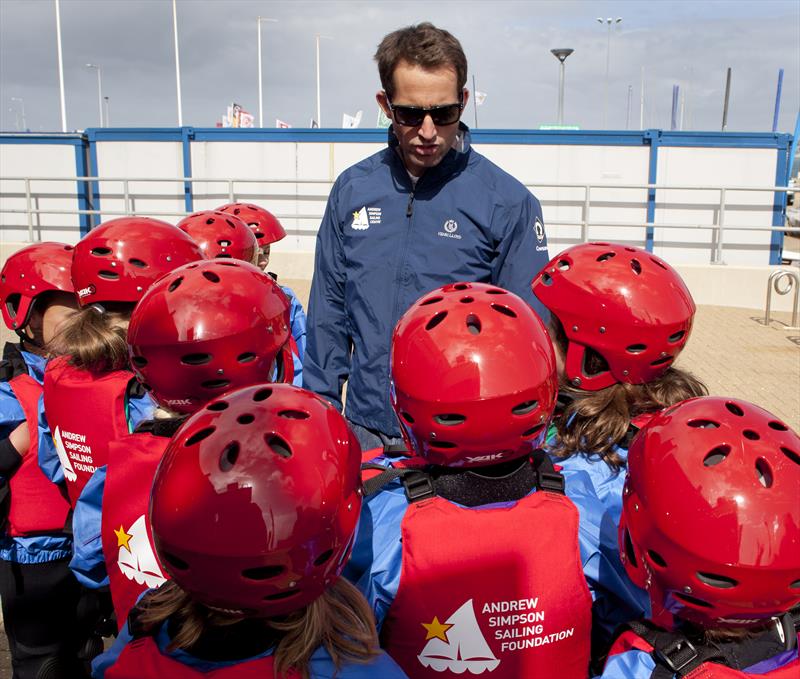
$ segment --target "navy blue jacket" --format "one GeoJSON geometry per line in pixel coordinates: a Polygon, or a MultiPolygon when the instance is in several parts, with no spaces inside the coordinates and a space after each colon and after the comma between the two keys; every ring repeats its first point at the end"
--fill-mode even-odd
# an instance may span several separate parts
{"type": "Polygon", "coordinates": [[[461,144],[421,177],[414,188],[397,150],[397,141],[390,128],[388,147],[344,171],[334,183],[317,237],[315,267],[309,303],[307,345],[304,363],[304,386],[341,407],[342,384],[349,378],[346,415],[355,423],[398,437],[399,427],[389,402],[390,380],[389,356],[392,332],[401,315],[422,295],[449,282],[474,281],[493,283],[520,295],[546,320],[547,312],[530,291],[531,278],[549,261],[540,203],[522,184],[471,148],[468,128],[461,123],[461,144]]]}

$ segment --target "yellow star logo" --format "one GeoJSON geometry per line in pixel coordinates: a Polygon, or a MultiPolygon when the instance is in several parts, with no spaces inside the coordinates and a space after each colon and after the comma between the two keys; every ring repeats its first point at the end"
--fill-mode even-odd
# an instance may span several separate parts
{"type": "Polygon", "coordinates": [[[452,624],[440,623],[437,616],[434,616],[432,623],[421,623],[426,630],[427,634],[425,641],[436,638],[440,639],[446,643],[449,643],[446,633],[453,625],[452,624]]]}
{"type": "Polygon", "coordinates": [[[353,219],[354,221],[359,219],[360,215],[360,211],[355,211],[352,213],[353,219]]]}
{"type": "Polygon", "coordinates": [[[124,547],[130,552],[129,542],[133,536],[127,533],[121,524],[119,529],[115,529],[114,532],[117,538],[118,547],[124,547]]]}

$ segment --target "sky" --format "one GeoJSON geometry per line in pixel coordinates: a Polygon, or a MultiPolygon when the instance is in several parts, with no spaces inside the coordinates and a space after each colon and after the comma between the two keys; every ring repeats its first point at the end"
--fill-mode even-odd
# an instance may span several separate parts
{"type": "MultiPolygon", "coordinates": [[[[320,40],[322,127],[341,127],[342,114],[363,111],[362,127],[375,127],[378,111],[374,96],[380,85],[373,54],[383,35],[403,26],[429,20],[460,39],[469,61],[468,85],[488,95],[477,111],[470,104],[463,117],[468,125],[494,129],[534,129],[557,121],[559,64],[549,50],[566,46],[576,51],[566,60],[565,122],[586,129],[639,129],[643,81],[644,85],[644,127],[670,128],[673,86],[679,85],[683,130],[720,130],[722,121],[726,68],[732,68],[728,131],[771,131],[779,68],[785,69],[778,131],[793,132],[800,107],[800,2],[796,0],[728,0],[506,1],[450,0],[358,1],[177,0],[183,125],[212,128],[234,101],[259,119],[257,16],[277,19],[277,23],[262,23],[263,113],[265,127],[273,127],[277,117],[296,127],[308,127],[316,111],[315,35],[329,36],[320,40]],[[623,18],[611,31],[607,115],[605,106],[609,29],[596,18],[623,18]]],[[[60,0],[67,128],[73,130],[99,126],[97,72],[86,63],[100,64],[111,127],[176,127],[178,122],[171,0],[60,0]]],[[[27,128],[35,132],[61,131],[54,0],[0,0],[0,131],[22,129],[22,105],[27,128]]]]}

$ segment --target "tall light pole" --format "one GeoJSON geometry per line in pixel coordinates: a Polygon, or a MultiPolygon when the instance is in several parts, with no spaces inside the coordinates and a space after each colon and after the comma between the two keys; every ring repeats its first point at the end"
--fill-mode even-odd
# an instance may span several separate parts
{"type": "Polygon", "coordinates": [[[110,127],[109,103],[109,98],[108,96],[104,96],[105,114],[105,125],[106,127],[110,127]]]}
{"type": "Polygon", "coordinates": [[[564,94],[565,72],[565,59],[575,51],[571,48],[556,48],[551,50],[551,53],[559,60],[560,64],[559,89],[558,118],[558,125],[564,125],[564,94]]]}
{"type": "Polygon", "coordinates": [[[261,28],[261,22],[269,22],[274,23],[279,20],[257,16],[257,32],[258,38],[257,42],[258,48],[258,90],[259,112],[259,127],[263,129],[263,103],[262,80],[262,51],[261,28]]]}
{"type": "Polygon", "coordinates": [[[618,17],[615,19],[610,17],[605,19],[601,18],[597,18],[598,23],[607,25],[607,50],[606,69],[605,86],[604,105],[603,126],[604,130],[607,126],[608,103],[609,97],[610,58],[611,32],[612,25],[616,25],[622,22],[622,17],[618,17]]]}
{"type": "Polygon", "coordinates": [[[24,99],[16,97],[11,97],[11,102],[20,102],[21,113],[21,117],[22,131],[27,130],[26,115],[25,114],[24,99]]]}
{"type": "Polygon", "coordinates": [[[96,69],[97,73],[98,87],[98,102],[100,123],[100,127],[104,127],[103,103],[102,86],[101,71],[101,67],[98,65],[90,63],[85,64],[86,68],[96,69]]]}
{"type": "Polygon", "coordinates": [[[61,33],[60,10],[60,4],[59,0],[54,0],[56,20],[57,46],[58,65],[59,75],[60,99],[60,105],[62,132],[66,133],[67,131],[64,84],[63,69],[63,59],[61,33]]]}
{"type": "Polygon", "coordinates": [[[177,19],[176,0],[172,0],[173,22],[174,46],[175,55],[176,77],[177,101],[178,123],[179,128],[183,126],[182,111],[181,86],[179,52],[178,38],[177,19]]]}
{"type": "Polygon", "coordinates": [[[316,34],[316,120],[317,124],[321,129],[322,125],[321,117],[320,76],[320,38],[332,40],[332,37],[319,34],[316,34]]]}

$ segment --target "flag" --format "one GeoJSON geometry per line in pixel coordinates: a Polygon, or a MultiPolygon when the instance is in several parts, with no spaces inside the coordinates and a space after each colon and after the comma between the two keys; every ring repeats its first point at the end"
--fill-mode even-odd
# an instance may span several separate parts
{"type": "Polygon", "coordinates": [[[481,106],[486,99],[487,93],[476,90],[474,94],[475,96],[475,102],[476,106],[481,106]]]}
{"type": "Polygon", "coordinates": [[[251,114],[243,110],[240,110],[239,117],[239,126],[242,128],[254,128],[254,116],[251,114]]]}
{"type": "Polygon", "coordinates": [[[310,123],[309,127],[313,129],[318,129],[319,127],[319,123],[318,125],[317,121],[312,118],[310,121],[310,123]]]}
{"type": "Polygon", "coordinates": [[[278,128],[292,128],[291,124],[276,118],[275,123],[275,127],[278,128]]]}
{"type": "Polygon", "coordinates": [[[381,128],[387,128],[391,126],[391,121],[385,114],[382,108],[379,107],[377,122],[376,127],[381,128]]]}
{"type": "Polygon", "coordinates": [[[343,113],[342,120],[342,128],[349,129],[358,128],[362,119],[363,111],[359,110],[354,117],[349,115],[350,114],[343,113]]]}

